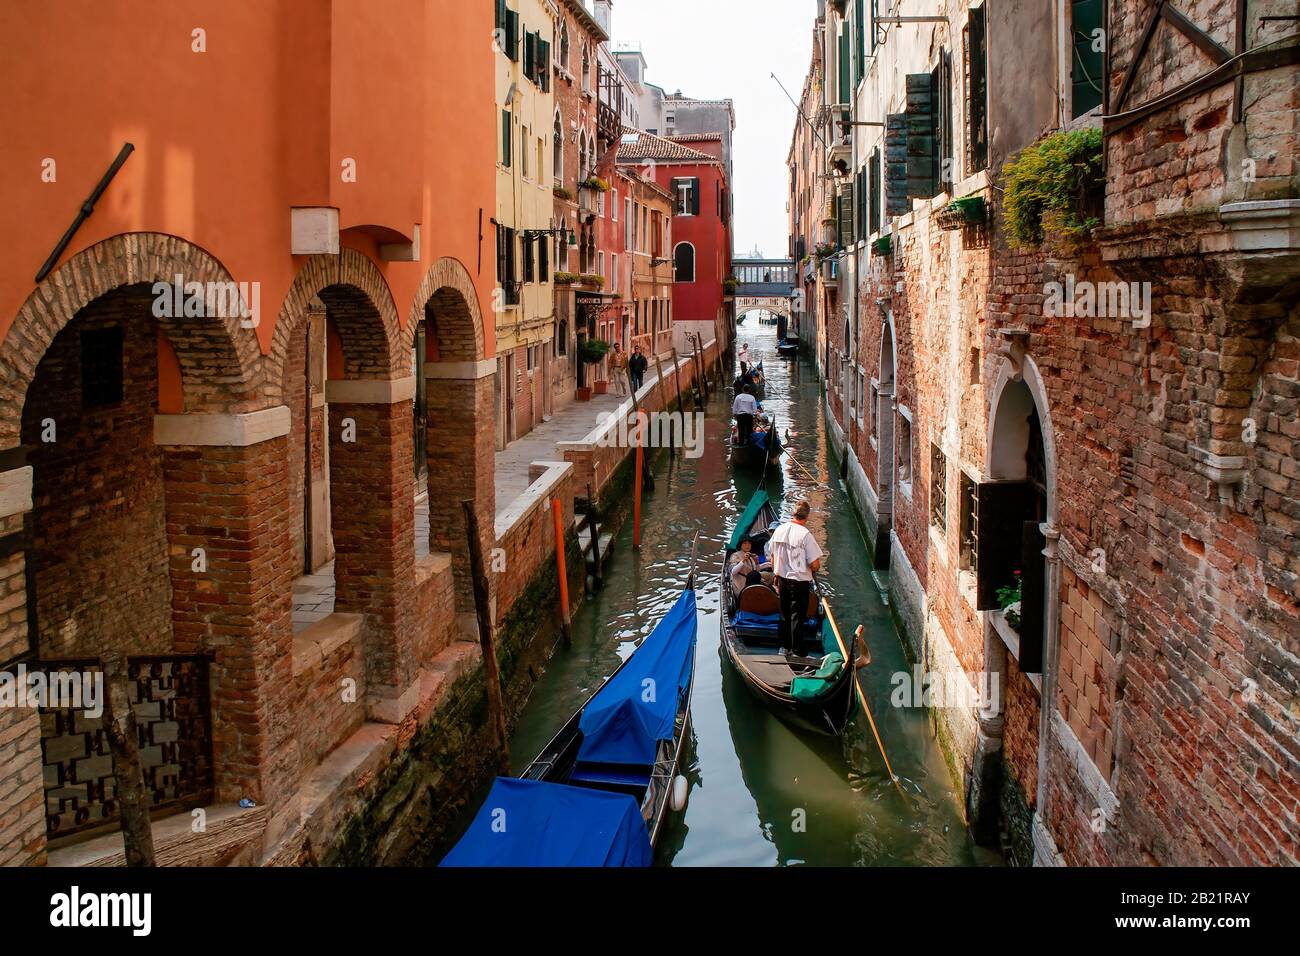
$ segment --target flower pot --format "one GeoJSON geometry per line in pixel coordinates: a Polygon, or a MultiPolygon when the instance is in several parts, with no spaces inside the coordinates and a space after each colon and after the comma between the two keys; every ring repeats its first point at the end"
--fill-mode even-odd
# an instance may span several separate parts
{"type": "Polygon", "coordinates": [[[609,383],[607,380],[599,380],[594,383],[594,390],[596,395],[603,395],[608,393],[609,383]]]}
{"type": "Polygon", "coordinates": [[[576,399],[579,401],[590,401],[592,397],[592,389],[588,386],[581,386],[576,388],[576,399]]]}

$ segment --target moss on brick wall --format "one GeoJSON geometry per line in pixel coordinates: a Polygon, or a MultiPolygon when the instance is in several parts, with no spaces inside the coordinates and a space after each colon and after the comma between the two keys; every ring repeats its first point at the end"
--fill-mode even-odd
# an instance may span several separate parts
{"type": "MultiPolygon", "coordinates": [[[[500,767],[489,729],[485,669],[481,664],[458,680],[443,704],[386,767],[320,859],[328,866],[433,865],[445,854],[455,836],[449,829],[471,807],[500,767]]],[[[507,712],[507,730],[512,731],[555,644],[557,633],[558,577],[554,563],[549,561],[530,581],[496,631],[497,651],[507,712]]],[[[565,536],[570,569],[581,561],[576,535],[565,536]]]]}
{"type": "Polygon", "coordinates": [[[1034,856],[1032,830],[1033,813],[1020,786],[1011,774],[1004,772],[1001,776],[1000,801],[1003,831],[1002,838],[1004,852],[1011,865],[1032,867],[1034,856]]]}

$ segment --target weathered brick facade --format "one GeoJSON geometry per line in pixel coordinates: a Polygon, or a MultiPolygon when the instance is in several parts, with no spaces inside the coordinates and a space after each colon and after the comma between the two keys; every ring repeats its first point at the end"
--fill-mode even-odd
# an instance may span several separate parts
{"type": "MultiPolygon", "coordinates": [[[[1290,54],[1256,50],[1286,33],[1258,18],[1282,12],[1263,2],[1238,26],[1231,5],[1191,2],[1178,8],[1216,43],[1245,55],[1240,95],[1230,77],[1181,96],[1179,87],[1203,77],[1215,64],[1171,21],[1157,21],[1144,51],[1141,42],[1153,4],[1116,0],[1109,4],[1110,115],[1104,122],[1107,174],[1104,222],[1081,244],[1067,245],[1051,234],[1042,250],[1011,249],[997,196],[998,164],[935,197],[889,208],[913,162],[886,174],[879,216],[892,248],[883,254],[858,242],[840,260],[857,300],[842,322],[828,322],[827,408],[851,471],[850,485],[881,550],[889,552],[891,602],[911,648],[936,672],[956,664],[973,685],[984,672],[998,675],[1002,692],[997,715],[943,708],[937,719],[954,772],[971,785],[970,819],[981,840],[1000,837],[1017,863],[1295,865],[1300,858],[1296,813],[1300,790],[1300,544],[1297,540],[1300,379],[1296,156],[1297,76],[1290,54]],[[1019,666],[1027,650],[1001,612],[976,609],[976,574],[964,495],[1025,476],[1027,466],[1045,474],[1043,663],[1027,675],[1019,666]],[[1049,283],[1148,294],[1150,309],[1095,315],[1049,309],[1049,283]],[[942,230],[938,215],[953,196],[981,192],[994,208],[989,225],[942,230]],[[1124,102],[1125,75],[1140,53],[1124,102]]],[[[989,60],[992,121],[1010,108],[996,93],[1015,87],[989,60]]],[[[990,23],[1022,23],[1029,56],[1035,28],[1008,8],[990,23]]],[[[883,110],[912,105],[900,86],[883,110]]],[[[937,28],[932,42],[959,49],[960,41],[937,28]]],[[[919,75],[933,46],[901,69],[919,75]]],[[[1008,69],[1053,69],[1050,59],[1008,69]]],[[[1007,157],[1030,141],[1006,143],[1007,157]]]]}

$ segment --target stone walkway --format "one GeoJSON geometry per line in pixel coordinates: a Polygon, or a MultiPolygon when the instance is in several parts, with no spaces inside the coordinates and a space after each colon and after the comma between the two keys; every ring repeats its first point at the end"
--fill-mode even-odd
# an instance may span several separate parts
{"type": "Polygon", "coordinates": [[[496,454],[495,469],[496,511],[498,515],[506,511],[514,500],[525,491],[529,484],[529,467],[532,462],[563,460],[556,452],[556,443],[567,441],[579,441],[599,425],[602,418],[617,410],[620,404],[629,400],[627,395],[618,395],[611,390],[610,394],[593,396],[590,401],[573,401],[556,413],[550,420],[539,425],[527,434],[496,454]]]}
{"type": "MultiPolygon", "coordinates": [[[[617,410],[630,397],[613,392],[595,396],[589,401],[574,401],[495,456],[496,514],[502,514],[530,486],[529,469],[532,462],[562,460],[556,450],[556,443],[581,440],[599,425],[601,419],[617,410]]],[[[334,564],[332,560],[312,574],[303,575],[295,580],[293,591],[293,627],[296,634],[333,613],[335,598],[334,564]]],[[[415,537],[415,552],[417,560],[429,554],[429,516],[426,490],[422,480],[416,488],[415,537]]],[[[642,393],[658,382],[655,371],[648,371],[642,393]]]]}
{"type": "MultiPolygon", "coordinates": [[[[292,617],[294,634],[299,633],[311,625],[333,613],[335,600],[335,566],[333,560],[312,574],[302,575],[295,580],[293,588],[293,608],[292,617]]],[[[414,525],[415,544],[415,556],[418,561],[430,553],[429,540],[429,513],[427,497],[423,480],[417,484],[414,525]]]]}

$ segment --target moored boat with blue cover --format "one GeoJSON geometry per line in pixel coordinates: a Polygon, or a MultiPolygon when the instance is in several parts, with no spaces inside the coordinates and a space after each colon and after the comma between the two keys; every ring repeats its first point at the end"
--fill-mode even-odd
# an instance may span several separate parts
{"type": "Polygon", "coordinates": [[[655,628],[574,715],[517,779],[499,778],[467,832],[442,862],[443,866],[649,866],[667,811],[685,807],[686,779],[677,775],[689,730],[697,632],[693,569],[686,588],[655,628]]]}

